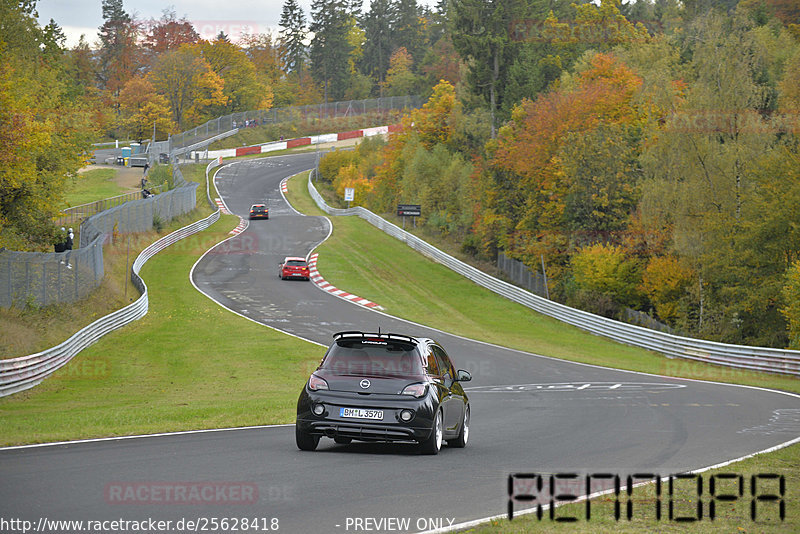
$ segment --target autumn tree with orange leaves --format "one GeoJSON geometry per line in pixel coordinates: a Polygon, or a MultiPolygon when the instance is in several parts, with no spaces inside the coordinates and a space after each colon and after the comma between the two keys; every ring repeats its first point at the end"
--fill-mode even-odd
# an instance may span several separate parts
{"type": "Polygon", "coordinates": [[[543,253],[553,262],[568,253],[571,241],[578,239],[582,245],[590,243],[604,232],[621,229],[635,206],[637,198],[635,186],[637,172],[635,160],[641,140],[639,130],[644,120],[643,114],[634,104],[634,97],[641,84],[641,79],[612,54],[595,54],[590,57],[587,67],[577,75],[574,89],[553,91],[533,101],[525,101],[513,111],[512,120],[501,129],[496,143],[490,146],[487,171],[492,202],[476,224],[484,240],[484,246],[497,246],[524,259],[538,259],[543,253]]]}

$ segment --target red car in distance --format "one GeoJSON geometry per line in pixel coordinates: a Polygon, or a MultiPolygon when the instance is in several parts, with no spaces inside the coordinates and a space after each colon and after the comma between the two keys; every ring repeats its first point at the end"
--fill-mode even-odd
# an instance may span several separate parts
{"type": "Polygon", "coordinates": [[[308,265],[304,257],[286,257],[280,265],[279,263],[279,277],[284,280],[289,279],[303,279],[307,281],[310,279],[310,273],[308,265]]]}

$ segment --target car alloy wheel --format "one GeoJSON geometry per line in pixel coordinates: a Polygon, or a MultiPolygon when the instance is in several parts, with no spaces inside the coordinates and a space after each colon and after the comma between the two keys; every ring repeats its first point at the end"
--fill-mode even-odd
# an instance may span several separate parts
{"type": "Polygon", "coordinates": [[[448,445],[453,446],[451,447],[461,448],[465,447],[468,441],[469,437],[470,409],[469,405],[466,405],[465,407],[463,419],[461,429],[458,436],[454,439],[448,441],[448,445]]]}
{"type": "Polygon", "coordinates": [[[437,455],[441,448],[443,439],[443,431],[442,414],[441,410],[437,410],[434,420],[433,428],[430,437],[421,443],[421,453],[429,455],[437,455]]]}

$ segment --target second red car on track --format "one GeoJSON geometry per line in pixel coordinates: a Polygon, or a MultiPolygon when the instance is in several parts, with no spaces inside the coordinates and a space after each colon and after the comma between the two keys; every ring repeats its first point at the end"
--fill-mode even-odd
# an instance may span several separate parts
{"type": "Polygon", "coordinates": [[[279,263],[279,277],[284,280],[287,279],[302,279],[308,281],[310,278],[310,272],[306,259],[301,257],[286,257],[280,265],[279,263]]]}

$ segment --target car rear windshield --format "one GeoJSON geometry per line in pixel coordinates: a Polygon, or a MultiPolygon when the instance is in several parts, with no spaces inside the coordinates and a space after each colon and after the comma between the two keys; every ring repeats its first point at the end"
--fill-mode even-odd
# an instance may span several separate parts
{"type": "Polygon", "coordinates": [[[251,211],[258,212],[262,212],[266,211],[266,207],[262,206],[253,206],[251,209],[251,211]]]}
{"type": "Polygon", "coordinates": [[[287,267],[288,266],[306,266],[306,262],[305,261],[297,260],[290,260],[286,262],[287,267]]]}
{"type": "Polygon", "coordinates": [[[389,340],[349,339],[340,339],[330,349],[323,362],[321,368],[342,375],[375,376],[392,376],[423,375],[424,371],[415,345],[410,343],[397,342],[389,340]]]}

